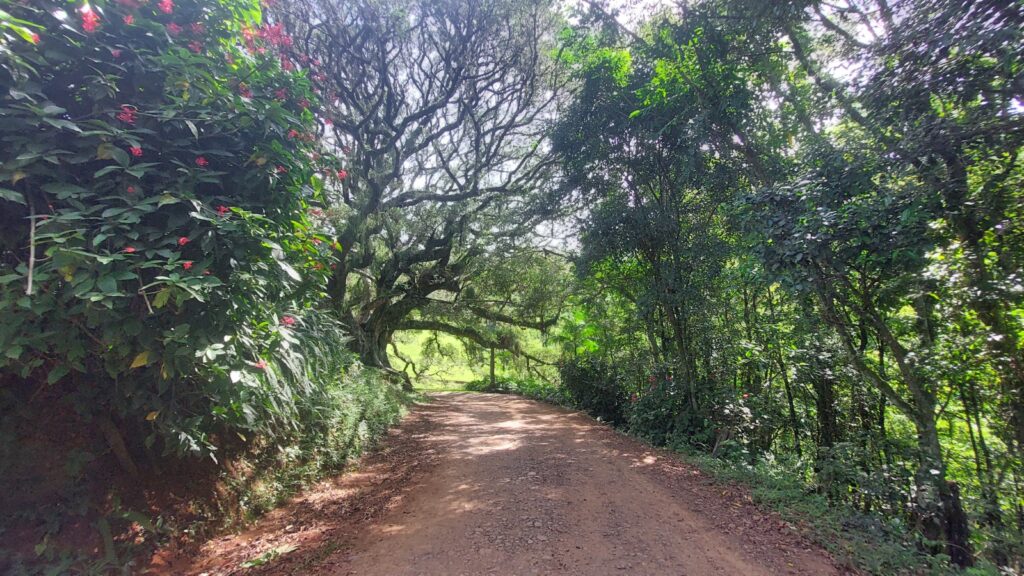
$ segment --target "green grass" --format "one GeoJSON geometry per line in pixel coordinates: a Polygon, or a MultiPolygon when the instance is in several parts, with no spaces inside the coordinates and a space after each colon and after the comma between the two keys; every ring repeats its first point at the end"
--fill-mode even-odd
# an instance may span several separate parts
{"type": "MultiPolygon", "coordinates": [[[[470,354],[458,339],[447,334],[422,331],[408,331],[395,334],[394,341],[401,357],[411,361],[415,365],[417,374],[413,374],[411,367],[406,367],[406,362],[395,354],[391,347],[388,351],[392,366],[400,370],[404,368],[413,379],[415,388],[422,391],[471,391],[466,388],[466,384],[489,377],[489,358],[486,353],[470,354]]],[[[519,336],[520,344],[525,351],[537,358],[553,358],[557,352],[551,347],[546,345],[535,332],[523,330],[519,336]]],[[[507,352],[498,352],[495,374],[499,378],[515,378],[525,374],[525,362],[521,359],[515,359],[507,352]]],[[[553,369],[546,367],[553,375],[553,369]]]]}

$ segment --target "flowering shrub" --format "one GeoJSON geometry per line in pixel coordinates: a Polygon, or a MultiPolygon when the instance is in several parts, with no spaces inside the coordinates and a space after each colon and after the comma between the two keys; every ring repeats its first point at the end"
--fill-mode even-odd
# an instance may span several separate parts
{"type": "Polygon", "coordinates": [[[274,433],[288,429],[301,391],[280,358],[306,325],[304,310],[322,293],[335,247],[318,241],[314,215],[327,174],[334,183],[341,164],[316,144],[316,96],[306,73],[276,51],[288,42],[278,29],[260,24],[259,6],[249,0],[123,0],[74,5],[60,0],[9,2],[0,14],[0,288],[0,372],[31,394],[55,389],[87,418],[112,416],[122,428],[181,451],[210,452],[213,432],[229,429],[274,433]]]}

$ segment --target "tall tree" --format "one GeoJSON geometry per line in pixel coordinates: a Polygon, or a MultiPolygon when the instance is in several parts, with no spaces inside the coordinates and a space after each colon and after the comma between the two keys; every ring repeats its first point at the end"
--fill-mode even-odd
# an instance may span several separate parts
{"type": "MultiPolygon", "coordinates": [[[[366,363],[389,368],[386,347],[396,329],[423,327],[409,321],[416,310],[458,305],[462,290],[486,244],[504,239],[528,237],[544,216],[545,188],[552,179],[553,160],[544,132],[561,91],[555,69],[547,53],[556,21],[547,1],[404,0],[399,2],[304,0],[275,5],[274,16],[289,32],[295,59],[313,63],[319,72],[312,79],[335,97],[323,111],[323,137],[338,144],[348,163],[337,176],[345,181],[325,216],[336,235],[338,262],[329,289],[333,308],[353,333],[353,344],[366,363]]],[[[554,319],[515,318],[480,302],[461,308],[491,320],[527,326],[549,326],[554,319]]]]}

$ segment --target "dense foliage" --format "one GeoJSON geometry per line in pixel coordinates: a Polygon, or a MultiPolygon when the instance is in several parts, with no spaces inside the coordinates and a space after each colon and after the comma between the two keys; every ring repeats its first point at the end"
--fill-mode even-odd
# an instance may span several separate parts
{"type": "Polygon", "coordinates": [[[39,529],[37,556],[58,554],[45,543],[62,530],[67,509],[86,519],[110,511],[104,481],[113,465],[129,477],[159,480],[161,473],[205,475],[212,462],[235,464],[214,469],[218,482],[239,483],[239,490],[219,490],[216,505],[259,511],[304,480],[340,467],[396,418],[402,400],[390,383],[355,367],[358,359],[347,352],[348,335],[336,318],[314,309],[326,289],[337,245],[322,233],[325,191],[342,186],[344,165],[316,136],[319,101],[307,62],[292,61],[282,50],[291,43],[280,27],[263,22],[258,3],[245,0],[69,3],[57,1],[5,2],[0,13],[0,323],[0,475],[6,528],[39,529]],[[279,479],[256,482],[270,471],[279,479]],[[181,471],[182,461],[200,468],[181,471]],[[237,458],[256,463],[249,470],[237,458]]]}
{"type": "MultiPolygon", "coordinates": [[[[144,422],[177,449],[192,451],[213,449],[207,435],[222,425],[270,432],[292,418],[297,391],[279,371],[301,371],[301,366],[278,366],[273,353],[295,343],[305,324],[303,309],[324,290],[330,255],[317,238],[310,213],[322,190],[324,169],[337,168],[325,154],[314,164],[318,146],[309,139],[316,99],[303,72],[284,70],[272,51],[248,48],[243,41],[258,27],[259,9],[247,3],[97,4],[66,13],[64,3],[15,5],[13,16],[32,23],[37,41],[5,40],[1,179],[3,183],[2,306],[6,317],[0,332],[1,368],[10,375],[67,391],[64,399],[88,415],[144,422]]],[[[331,330],[327,319],[313,323],[331,330]]]]}
{"type": "Polygon", "coordinates": [[[555,141],[565,162],[564,201],[582,206],[577,312],[564,328],[567,363],[562,380],[581,404],[604,416],[621,414],[630,429],[657,442],[696,449],[750,464],[775,460],[838,505],[851,505],[913,529],[920,547],[964,567],[979,559],[1019,569],[1024,529],[1020,374],[1024,309],[1020,297],[1021,126],[1022,12],[1019,5],[923,0],[892,5],[879,1],[761,3],[741,0],[705,0],[655,16],[632,30],[593,5],[562,38],[580,83],[575,101],[562,117],[555,141]]]}

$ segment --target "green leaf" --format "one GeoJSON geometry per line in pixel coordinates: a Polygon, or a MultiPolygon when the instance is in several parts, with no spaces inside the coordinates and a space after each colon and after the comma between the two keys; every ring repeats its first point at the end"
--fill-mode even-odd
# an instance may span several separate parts
{"type": "Polygon", "coordinates": [[[77,195],[81,195],[89,191],[85,188],[74,184],[62,182],[52,182],[42,186],[43,191],[56,195],[58,199],[62,200],[77,195]]]}
{"type": "Polygon", "coordinates": [[[171,294],[171,289],[168,287],[166,287],[159,292],[158,292],[153,301],[153,306],[158,309],[164,307],[167,303],[171,294]]]}
{"type": "Polygon", "coordinates": [[[100,277],[97,283],[98,287],[102,292],[107,293],[112,293],[117,291],[117,284],[116,280],[112,277],[108,275],[105,275],[100,277]]]}
{"type": "Polygon", "coordinates": [[[93,174],[94,178],[98,178],[106,175],[118,170],[122,170],[121,166],[113,165],[102,168],[93,174]]]}
{"type": "Polygon", "coordinates": [[[43,121],[57,128],[67,129],[76,132],[80,133],[83,131],[74,123],[66,120],[47,117],[44,117],[43,121]]]}
{"type": "Polygon", "coordinates": [[[301,275],[291,266],[283,260],[278,260],[279,265],[293,280],[297,281],[301,281],[302,279],[301,275]]]}
{"type": "Polygon", "coordinates": [[[0,199],[1,199],[25,205],[26,201],[21,193],[10,189],[0,187],[0,199]]]}
{"type": "Polygon", "coordinates": [[[51,370],[47,376],[47,383],[52,385],[61,380],[64,376],[68,374],[69,368],[64,364],[59,364],[51,370]]]}

